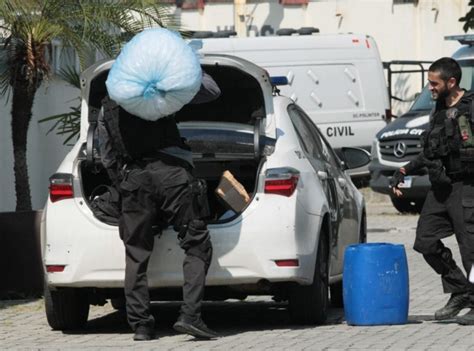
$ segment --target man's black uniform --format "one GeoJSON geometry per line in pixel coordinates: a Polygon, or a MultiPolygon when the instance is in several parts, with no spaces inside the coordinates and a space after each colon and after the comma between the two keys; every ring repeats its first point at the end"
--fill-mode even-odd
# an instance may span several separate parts
{"type": "MultiPolygon", "coordinates": [[[[193,165],[191,152],[181,137],[173,116],[162,118],[155,121],[147,121],[128,113],[107,97],[103,102],[103,111],[99,118],[99,138],[102,161],[108,172],[110,177],[121,193],[121,216],[119,220],[119,230],[126,249],[125,293],[127,315],[130,326],[135,332],[135,340],[150,339],[154,326],[154,319],[150,312],[150,301],[147,280],[147,269],[154,242],[154,232],[172,225],[177,232],[181,248],[186,251],[183,266],[184,283],[183,288],[183,303],[179,319],[174,329],[200,337],[212,337],[213,332],[206,327],[201,318],[201,304],[204,292],[205,279],[212,257],[212,247],[208,230],[202,218],[206,216],[207,197],[205,183],[194,178],[192,174],[193,165]]],[[[210,76],[204,74],[201,89],[190,103],[201,103],[215,100],[220,94],[220,90],[210,76]]]]}
{"type": "MultiPolygon", "coordinates": [[[[447,108],[443,99],[438,101],[430,117],[430,125],[424,137],[423,151],[419,156],[404,167],[407,175],[423,167],[427,167],[432,185],[424,204],[418,223],[414,249],[422,254],[429,265],[441,276],[444,292],[452,294],[447,306],[437,311],[435,315],[435,319],[445,319],[457,314],[462,308],[474,307],[474,291],[473,286],[453,259],[451,251],[440,240],[454,233],[458,242],[463,265],[468,277],[474,258],[474,147],[471,133],[474,93],[466,92],[455,106],[447,108]]],[[[397,170],[391,186],[396,186],[402,177],[397,170]]]]}

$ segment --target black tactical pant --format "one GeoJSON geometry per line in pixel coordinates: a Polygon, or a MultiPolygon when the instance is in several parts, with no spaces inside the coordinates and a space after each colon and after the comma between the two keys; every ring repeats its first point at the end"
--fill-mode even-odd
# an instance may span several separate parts
{"type": "Polygon", "coordinates": [[[441,276],[444,293],[458,293],[465,292],[470,294],[471,302],[474,308],[474,286],[467,280],[474,258],[474,183],[458,181],[450,185],[433,187],[428,194],[418,221],[414,249],[422,254],[429,265],[441,276]],[[454,234],[457,240],[463,265],[467,275],[459,268],[453,259],[451,251],[439,240],[454,234]]]}
{"type": "Polygon", "coordinates": [[[120,235],[124,243],[126,251],[125,290],[127,317],[131,328],[135,331],[138,326],[154,327],[154,319],[150,312],[150,302],[147,278],[147,269],[154,242],[154,235],[152,227],[158,222],[162,228],[170,224],[178,231],[180,246],[186,251],[183,266],[184,283],[183,288],[183,304],[181,308],[181,316],[193,320],[200,317],[206,275],[212,258],[212,246],[206,224],[200,219],[202,207],[197,202],[201,190],[189,170],[179,165],[158,160],[141,166],[134,165],[128,168],[120,185],[120,190],[122,197],[122,210],[119,222],[120,235]]]}

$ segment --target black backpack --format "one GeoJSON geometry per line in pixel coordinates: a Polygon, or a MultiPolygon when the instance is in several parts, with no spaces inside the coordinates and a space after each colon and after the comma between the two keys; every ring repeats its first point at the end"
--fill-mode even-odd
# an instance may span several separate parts
{"type": "Polygon", "coordinates": [[[101,221],[111,225],[118,225],[118,220],[120,216],[120,194],[114,187],[106,185],[98,185],[92,192],[89,198],[90,207],[95,217],[101,221]]]}

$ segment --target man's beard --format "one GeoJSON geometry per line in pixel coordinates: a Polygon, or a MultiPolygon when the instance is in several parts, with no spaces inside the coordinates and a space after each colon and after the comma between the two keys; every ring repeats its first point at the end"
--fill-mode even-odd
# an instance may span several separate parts
{"type": "Polygon", "coordinates": [[[437,101],[441,101],[445,99],[449,96],[450,92],[449,90],[445,88],[441,91],[440,91],[436,97],[433,97],[433,100],[437,101]]]}

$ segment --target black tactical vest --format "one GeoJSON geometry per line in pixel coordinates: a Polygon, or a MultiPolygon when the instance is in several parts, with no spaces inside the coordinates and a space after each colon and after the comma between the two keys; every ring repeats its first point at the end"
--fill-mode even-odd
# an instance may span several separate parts
{"type": "MultiPolygon", "coordinates": [[[[104,99],[103,105],[104,109],[104,117],[107,119],[113,119],[118,118],[118,133],[121,135],[111,135],[111,138],[115,140],[119,145],[122,144],[126,151],[127,156],[134,160],[139,160],[145,158],[151,158],[161,149],[168,147],[175,146],[187,149],[187,146],[181,137],[175,120],[173,116],[161,118],[156,121],[148,121],[140,118],[129,113],[119,106],[112,100],[108,99],[104,99]]],[[[110,130],[111,134],[117,134],[117,131],[110,130]]]]}
{"type": "Polygon", "coordinates": [[[474,124],[473,115],[474,110],[473,107],[474,94],[470,92],[466,92],[457,105],[452,108],[446,108],[438,103],[434,112],[430,117],[430,128],[424,139],[424,154],[430,159],[441,159],[448,173],[456,173],[468,170],[474,166],[474,141],[472,137],[474,124]]]}

